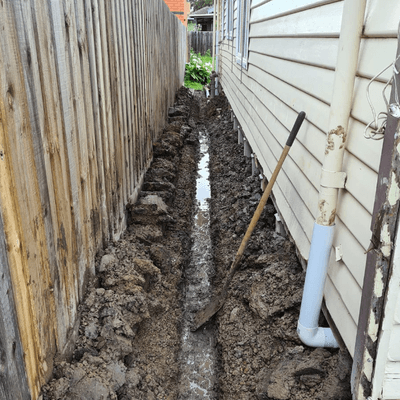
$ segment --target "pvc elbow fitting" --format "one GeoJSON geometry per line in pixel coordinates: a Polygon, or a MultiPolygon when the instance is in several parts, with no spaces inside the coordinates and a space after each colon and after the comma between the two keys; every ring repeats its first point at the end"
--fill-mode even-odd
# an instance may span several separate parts
{"type": "Polygon", "coordinates": [[[304,327],[299,321],[297,328],[297,332],[302,342],[306,345],[312,347],[325,347],[338,348],[339,346],[335,338],[331,329],[329,328],[324,328],[318,327],[314,328],[310,328],[304,327]]]}

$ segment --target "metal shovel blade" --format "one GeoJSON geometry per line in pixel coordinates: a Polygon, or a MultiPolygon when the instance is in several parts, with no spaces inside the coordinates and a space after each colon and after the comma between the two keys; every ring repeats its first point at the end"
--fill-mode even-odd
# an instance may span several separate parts
{"type": "Polygon", "coordinates": [[[234,274],[230,274],[226,282],[222,291],[219,295],[213,297],[206,307],[198,311],[195,316],[191,327],[191,331],[196,331],[216,314],[220,309],[223,305],[225,301],[227,295],[229,284],[234,274]]]}

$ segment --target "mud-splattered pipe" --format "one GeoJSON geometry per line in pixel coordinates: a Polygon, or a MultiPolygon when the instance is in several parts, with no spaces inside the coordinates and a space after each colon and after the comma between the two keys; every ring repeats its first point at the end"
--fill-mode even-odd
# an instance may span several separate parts
{"type": "Polygon", "coordinates": [[[314,227],[299,319],[297,331],[301,340],[308,346],[317,347],[338,347],[338,344],[330,328],[318,328],[318,322],[323,296],[323,292],[329,264],[329,258],[333,240],[339,188],[344,188],[345,178],[345,173],[341,172],[346,141],[348,133],[348,122],[350,117],[360,44],[365,12],[366,0],[345,0],[343,11],[338,54],[330,113],[327,139],[321,177],[317,217],[314,227]]]}

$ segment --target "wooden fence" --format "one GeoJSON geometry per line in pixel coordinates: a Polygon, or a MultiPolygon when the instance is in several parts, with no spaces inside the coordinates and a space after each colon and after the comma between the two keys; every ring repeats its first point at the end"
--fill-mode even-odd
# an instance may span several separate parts
{"type": "Polygon", "coordinates": [[[189,49],[194,49],[192,50],[196,53],[200,53],[203,55],[205,54],[207,50],[210,50],[210,54],[212,54],[213,38],[213,33],[212,31],[208,32],[199,32],[191,31],[188,35],[188,45],[189,49]]]}
{"type": "Polygon", "coordinates": [[[71,352],[78,325],[77,310],[88,280],[94,273],[94,258],[97,251],[109,239],[118,239],[126,227],[125,206],[129,199],[135,199],[152,156],[152,144],[163,127],[168,107],[173,104],[175,92],[183,81],[187,39],[186,29],[161,0],[1,0],[0,5],[0,301],[0,398],[4,400],[37,398],[43,383],[51,376],[54,356],[67,354],[71,352]]]}

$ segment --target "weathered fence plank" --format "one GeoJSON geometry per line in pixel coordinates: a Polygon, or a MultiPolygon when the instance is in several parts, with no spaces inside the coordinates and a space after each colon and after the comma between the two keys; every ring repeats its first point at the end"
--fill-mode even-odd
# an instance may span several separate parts
{"type": "Polygon", "coordinates": [[[26,393],[36,400],[42,385],[51,375],[54,355],[65,356],[70,352],[77,329],[78,307],[88,280],[95,273],[94,258],[97,250],[109,240],[119,238],[126,226],[125,207],[129,199],[134,200],[152,156],[152,146],[164,124],[168,107],[173,103],[175,93],[183,80],[186,45],[186,30],[162,0],[46,0],[5,0],[0,2],[0,163],[0,213],[5,227],[0,230],[5,249],[1,254],[1,269],[8,268],[15,301],[15,313],[10,298],[0,301],[0,347],[9,357],[8,337],[15,335],[15,362],[7,357],[10,367],[0,385],[0,397],[8,399],[1,391],[11,390],[10,399],[27,398],[26,393]],[[11,317],[15,319],[7,337],[2,333],[11,317]],[[13,381],[18,374],[18,389],[13,381]],[[21,345],[18,351],[18,329],[21,345]],[[22,363],[18,354],[24,354],[22,363]]]}
{"type": "Polygon", "coordinates": [[[205,55],[208,49],[212,55],[213,39],[213,35],[212,37],[213,32],[199,32],[193,31],[188,33],[188,40],[189,44],[188,45],[189,49],[193,49],[194,53],[199,53],[203,55],[205,55]]]}
{"type": "MultiPolygon", "coordinates": [[[[3,227],[2,217],[0,212],[0,315],[3,315],[0,319],[0,350],[2,367],[0,374],[0,398],[3,400],[30,400],[30,397],[23,356],[23,352],[20,338],[11,280],[7,256],[6,255],[6,240],[3,227]]],[[[0,123],[0,130],[2,130],[1,121],[0,123]]]]}

